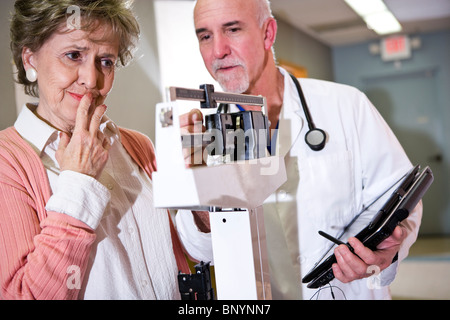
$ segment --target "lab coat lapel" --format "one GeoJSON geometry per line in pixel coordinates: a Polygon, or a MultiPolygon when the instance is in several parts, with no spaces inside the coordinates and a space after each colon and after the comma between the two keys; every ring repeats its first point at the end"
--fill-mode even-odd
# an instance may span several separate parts
{"type": "Polygon", "coordinates": [[[286,72],[282,72],[285,77],[285,90],[282,110],[280,111],[279,128],[277,143],[277,151],[279,155],[284,157],[291,149],[295,142],[300,138],[300,134],[304,125],[303,113],[298,93],[292,80],[286,72]]]}

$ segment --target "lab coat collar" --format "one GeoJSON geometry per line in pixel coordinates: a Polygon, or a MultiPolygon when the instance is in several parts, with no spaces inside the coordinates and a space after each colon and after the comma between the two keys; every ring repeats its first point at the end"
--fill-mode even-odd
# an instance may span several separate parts
{"type": "Polygon", "coordinates": [[[285,87],[284,92],[282,109],[281,109],[279,121],[279,129],[277,143],[277,154],[284,157],[290,150],[299,137],[305,122],[303,111],[298,93],[294,83],[289,74],[286,70],[280,67],[279,69],[284,77],[284,85],[285,87]]]}

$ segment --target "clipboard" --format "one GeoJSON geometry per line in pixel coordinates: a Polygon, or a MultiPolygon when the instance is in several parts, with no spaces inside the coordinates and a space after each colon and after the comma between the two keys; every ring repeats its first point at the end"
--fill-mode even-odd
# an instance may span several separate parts
{"type": "MultiPolygon", "coordinates": [[[[361,241],[365,246],[374,251],[380,243],[391,235],[397,225],[409,216],[409,214],[416,206],[425,194],[434,180],[433,172],[428,166],[421,171],[419,164],[410,170],[403,179],[397,188],[367,226],[360,231],[355,237],[361,241]]],[[[303,283],[308,283],[307,287],[313,289],[319,288],[327,284],[335,278],[331,266],[337,262],[334,253],[324,261],[313,268],[302,280],[303,283]]],[[[344,243],[352,250],[353,250],[348,243],[344,243]]]]}

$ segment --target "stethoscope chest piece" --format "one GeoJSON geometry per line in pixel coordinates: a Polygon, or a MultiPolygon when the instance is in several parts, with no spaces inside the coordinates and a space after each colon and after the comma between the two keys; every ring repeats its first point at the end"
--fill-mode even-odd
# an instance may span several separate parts
{"type": "Polygon", "coordinates": [[[308,132],[305,137],[306,144],[314,151],[320,151],[325,148],[326,140],[326,134],[323,130],[315,128],[315,129],[308,131],[308,132]]]}

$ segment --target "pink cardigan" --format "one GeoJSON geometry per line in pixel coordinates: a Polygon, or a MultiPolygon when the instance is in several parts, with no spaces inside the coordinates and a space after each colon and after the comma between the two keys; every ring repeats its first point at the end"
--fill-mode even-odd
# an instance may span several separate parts
{"type": "MultiPolygon", "coordinates": [[[[81,280],[84,276],[91,249],[96,237],[95,231],[76,219],[61,213],[46,211],[45,206],[52,193],[46,171],[39,157],[27,142],[22,139],[13,127],[0,131],[0,299],[54,299],[58,300],[69,299],[77,299],[79,291],[68,285],[71,275],[70,268],[75,265],[81,269],[81,280]]],[[[121,128],[122,143],[130,155],[143,170],[151,177],[152,172],[156,170],[156,164],[153,147],[147,137],[137,132],[121,128]]],[[[179,270],[189,274],[189,269],[181,244],[171,220],[169,218],[172,237],[173,247],[179,270]]]]}

